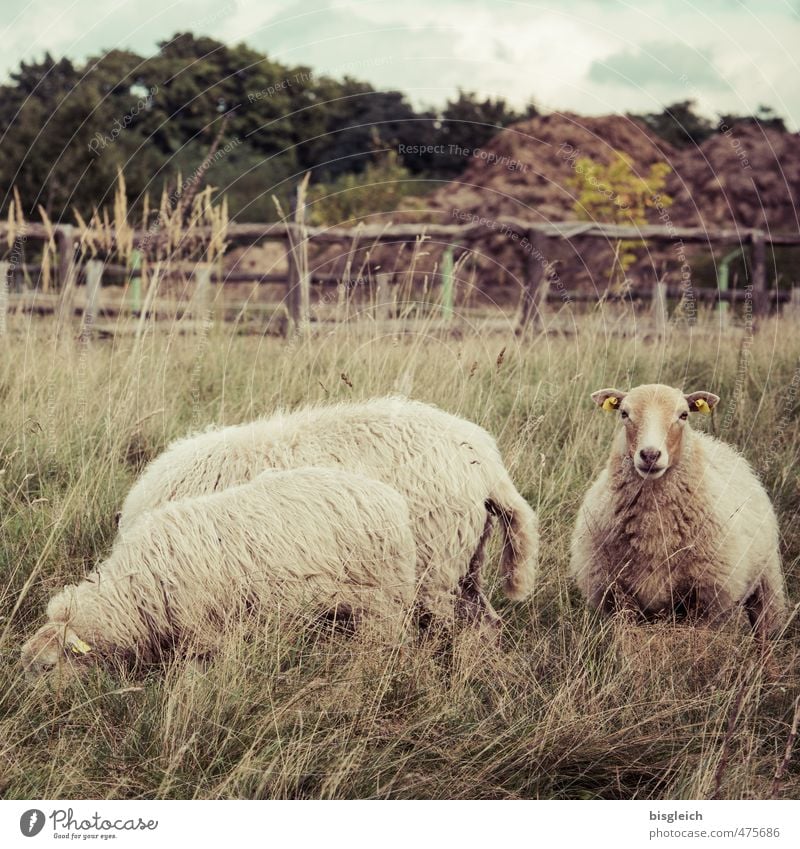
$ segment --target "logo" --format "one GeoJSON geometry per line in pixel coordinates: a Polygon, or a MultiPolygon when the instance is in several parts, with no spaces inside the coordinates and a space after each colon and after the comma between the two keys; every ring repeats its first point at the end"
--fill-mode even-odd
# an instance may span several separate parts
{"type": "Polygon", "coordinates": [[[41,810],[35,809],[31,809],[22,814],[20,821],[20,829],[23,835],[29,837],[33,837],[39,834],[45,825],[45,815],[41,810]]]}

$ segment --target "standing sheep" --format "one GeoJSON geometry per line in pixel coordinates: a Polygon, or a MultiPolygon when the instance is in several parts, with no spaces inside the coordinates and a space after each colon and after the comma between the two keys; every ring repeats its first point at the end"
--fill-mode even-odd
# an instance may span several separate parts
{"type": "Polygon", "coordinates": [[[177,646],[200,653],[213,649],[226,619],[254,607],[277,609],[289,614],[323,614],[336,611],[367,616],[384,627],[397,640],[415,599],[415,551],[406,502],[397,492],[380,482],[341,470],[308,468],[291,471],[266,471],[250,482],[217,493],[178,501],[153,510],[119,535],[108,558],[79,584],[65,587],[47,606],[48,622],[23,646],[22,663],[31,678],[54,668],[67,652],[91,657],[119,656],[145,662],[158,660],[164,651],[177,646]]]}
{"type": "Polygon", "coordinates": [[[479,426],[425,404],[401,398],[383,398],[364,402],[306,408],[292,413],[282,413],[247,424],[216,429],[175,442],[146,469],[125,500],[119,520],[122,530],[148,509],[177,498],[215,491],[249,479],[265,468],[292,468],[305,465],[343,467],[385,482],[401,493],[408,502],[417,551],[417,572],[420,606],[425,614],[443,622],[452,619],[457,601],[460,612],[476,620],[500,621],[481,589],[481,570],[486,542],[492,530],[492,517],[500,517],[504,538],[501,569],[506,596],[521,600],[533,590],[538,552],[538,526],[535,514],[513,485],[493,438],[479,426]]]}
{"type": "Polygon", "coordinates": [[[683,393],[666,385],[642,385],[626,393],[607,388],[591,394],[595,403],[610,412],[618,411],[621,425],[616,433],[608,464],[585,496],[572,538],[570,572],[593,607],[609,611],[626,610],[647,616],[687,614],[713,624],[741,603],[747,611],[752,627],[762,636],[776,634],[785,622],[786,608],[776,518],[768,496],[745,459],[732,447],[705,433],[694,431],[688,423],[690,413],[710,413],[720,398],[708,392],[683,393]]]}

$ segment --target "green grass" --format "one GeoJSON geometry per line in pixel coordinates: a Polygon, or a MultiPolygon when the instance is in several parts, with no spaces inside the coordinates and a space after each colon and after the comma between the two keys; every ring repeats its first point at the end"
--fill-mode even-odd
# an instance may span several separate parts
{"type": "Polygon", "coordinates": [[[666,343],[613,336],[601,320],[584,320],[577,335],[519,340],[509,332],[465,328],[453,335],[423,329],[394,336],[369,326],[358,332],[317,333],[305,342],[237,335],[227,326],[207,336],[164,333],[84,343],[69,337],[55,344],[50,321],[24,323],[20,317],[0,343],[0,795],[9,798],[66,797],[291,798],[658,798],[799,796],[800,764],[793,753],[773,791],[775,769],[783,758],[800,684],[798,628],[793,622],[766,663],[744,629],[710,633],[683,627],[630,628],[589,614],[566,578],[569,537],[578,503],[607,454],[613,423],[587,399],[592,389],[656,381],[715,391],[724,398],[709,427],[742,450],[760,473],[778,509],[790,597],[799,598],[800,527],[798,482],[800,333],[794,324],[766,322],[744,347],[742,333],[676,330],[666,343]],[[493,593],[506,625],[501,649],[461,632],[453,642],[394,648],[357,636],[305,632],[276,621],[269,611],[224,637],[219,655],[205,666],[176,662],[138,677],[100,670],[69,686],[28,685],[18,665],[19,647],[41,621],[48,597],[106,555],[115,532],[115,513],[140,469],[175,437],[211,423],[234,423],[306,402],[362,398],[400,391],[470,418],[495,433],[516,483],[540,514],[542,529],[541,581],[532,600],[514,606],[493,593]]]}

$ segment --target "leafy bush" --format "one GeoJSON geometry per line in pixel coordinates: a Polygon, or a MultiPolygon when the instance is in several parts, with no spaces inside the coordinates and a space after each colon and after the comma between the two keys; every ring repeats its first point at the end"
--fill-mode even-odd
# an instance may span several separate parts
{"type": "Polygon", "coordinates": [[[372,215],[396,210],[403,198],[419,191],[419,183],[413,179],[411,173],[400,161],[396,153],[391,151],[378,162],[370,162],[361,174],[346,173],[329,182],[317,184],[310,189],[308,203],[308,223],[320,225],[335,225],[354,222],[372,215]]]}
{"type": "MultiPolygon", "coordinates": [[[[672,204],[672,198],[663,191],[671,168],[668,164],[659,162],[652,165],[647,174],[638,174],[631,158],[622,152],[615,151],[611,162],[607,165],[585,157],[577,159],[575,163],[575,174],[568,182],[576,191],[574,211],[578,219],[604,223],[635,226],[645,225],[648,220],[648,212],[658,205],[665,208],[672,204]]],[[[628,268],[638,259],[634,249],[643,245],[640,241],[623,240],[619,242],[614,271],[623,278],[628,268]]]]}

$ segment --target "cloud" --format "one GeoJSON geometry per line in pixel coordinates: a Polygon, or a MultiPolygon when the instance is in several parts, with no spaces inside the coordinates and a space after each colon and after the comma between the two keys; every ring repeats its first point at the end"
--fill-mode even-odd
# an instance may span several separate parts
{"type": "Polygon", "coordinates": [[[715,67],[711,50],[694,48],[679,42],[650,42],[633,49],[626,49],[613,54],[607,58],[595,60],[590,67],[588,79],[595,83],[631,86],[637,88],[645,86],[663,86],[672,88],[679,81],[708,89],[729,89],[729,84],[715,67]]]}
{"type": "Polygon", "coordinates": [[[183,29],[231,44],[242,42],[288,64],[309,66],[317,73],[354,76],[381,88],[401,89],[418,106],[442,103],[461,87],[523,106],[531,97],[544,108],[598,114],[619,111],[653,111],[679,99],[695,99],[705,113],[753,111],[762,102],[769,103],[795,127],[800,123],[800,92],[796,44],[800,41],[799,0],[640,0],[531,0],[269,0],[110,0],[99,8],[94,0],[4,0],[3,34],[6,48],[0,68],[8,73],[23,59],[40,58],[45,49],[80,61],[103,48],[128,48],[147,56],[156,50],[156,43],[183,29]]]}

